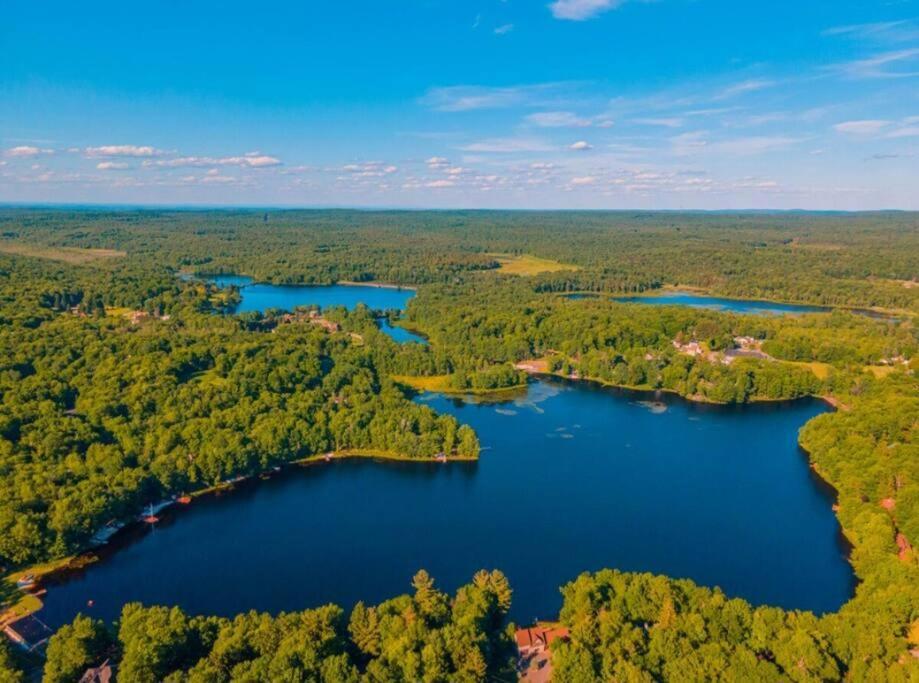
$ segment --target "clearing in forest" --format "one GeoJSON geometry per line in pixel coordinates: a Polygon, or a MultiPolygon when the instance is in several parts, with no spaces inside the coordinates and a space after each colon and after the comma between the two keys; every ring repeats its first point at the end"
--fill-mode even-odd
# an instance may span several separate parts
{"type": "Polygon", "coordinates": [[[570,264],[564,264],[554,260],[545,259],[530,255],[491,254],[500,264],[498,271],[505,274],[527,276],[550,272],[556,272],[566,270],[579,270],[578,266],[570,264]]]}
{"type": "Polygon", "coordinates": [[[82,265],[105,259],[118,258],[126,256],[126,252],[120,250],[67,247],[55,247],[13,242],[0,242],[0,253],[47,259],[64,262],[75,265],[82,265]]]}

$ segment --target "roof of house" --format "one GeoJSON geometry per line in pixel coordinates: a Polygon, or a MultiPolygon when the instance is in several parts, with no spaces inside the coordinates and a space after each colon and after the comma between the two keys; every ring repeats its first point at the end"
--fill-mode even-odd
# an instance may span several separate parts
{"type": "Polygon", "coordinates": [[[547,628],[539,626],[519,629],[515,632],[515,640],[518,648],[535,647],[550,647],[553,642],[558,639],[568,640],[569,634],[569,629],[562,627],[547,628]]]}

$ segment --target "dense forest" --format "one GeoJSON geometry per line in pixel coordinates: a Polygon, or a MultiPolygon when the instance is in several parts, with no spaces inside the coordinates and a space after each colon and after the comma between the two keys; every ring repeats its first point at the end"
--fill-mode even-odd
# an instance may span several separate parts
{"type": "MultiPolygon", "coordinates": [[[[5,209],[0,212],[0,566],[19,573],[36,563],[77,554],[108,520],[131,518],[151,502],[334,450],[423,459],[479,456],[473,430],[412,400],[412,389],[393,377],[448,378],[444,388],[458,392],[500,389],[525,382],[526,368],[621,386],[670,391],[694,400],[726,403],[824,396],[840,409],[809,421],[799,436],[814,468],[838,492],[837,511],[860,582],[855,597],[837,613],[823,616],[755,606],[689,582],[609,570],[583,575],[564,588],[561,618],[572,638],[553,652],[554,680],[909,680],[919,676],[919,485],[919,330],[919,218],[912,214],[683,214],[452,212],[287,212],[81,211],[5,209]],[[376,280],[418,286],[404,316],[390,312],[392,322],[422,333],[431,343],[399,345],[378,329],[374,310],[333,308],[322,312],[331,328],[311,324],[303,312],[232,313],[239,291],[218,288],[192,276],[230,271],[281,284],[376,280]],[[880,320],[842,310],[802,316],[772,317],[564,297],[570,291],[640,292],[689,285],[723,295],[892,311],[880,320]],[[501,261],[520,253],[560,262],[554,272],[508,275],[501,261]]],[[[504,622],[511,590],[500,574],[482,574],[451,598],[434,590],[427,575],[416,576],[415,594],[346,613],[335,605],[281,616],[191,617],[174,608],[128,605],[116,625],[79,618],[51,639],[44,668],[45,680],[65,681],[109,655],[118,660],[123,680],[499,680],[514,670],[504,622]]],[[[19,655],[0,644],[0,679],[18,680],[19,655]]]]}
{"type": "MultiPolygon", "coordinates": [[[[253,612],[241,614],[232,619],[189,616],[177,608],[145,607],[136,603],[126,604],[116,625],[80,616],[59,631],[49,641],[42,679],[51,683],[77,681],[87,668],[107,659],[118,659],[117,679],[136,683],[250,681],[321,681],[325,683],[358,683],[362,681],[418,681],[470,683],[486,680],[512,680],[514,669],[513,641],[505,623],[512,593],[506,579],[499,571],[480,571],[452,597],[437,589],[432,578],[422,569],[412,579],[412,595],[403,595],[371,607],[358,602],[348,617],[340,607],[333,605],[274,616],[253,612]]],[[[24,678],[0,658],[0,680],[14,682],[24,678]]]]}

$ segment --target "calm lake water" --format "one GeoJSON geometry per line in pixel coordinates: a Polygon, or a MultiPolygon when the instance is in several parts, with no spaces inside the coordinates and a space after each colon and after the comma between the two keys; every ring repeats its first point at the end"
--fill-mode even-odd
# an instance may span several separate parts
{"type": "MultiPolygon", "coordinates": [[[[414,290],[408,289],[359,285],[331,285],[325,286],[279,285],[253,282],[252,278],[236,275],[222,275],[207,278],[219,287],[234,285],[240,288],[241,301],[234,312],[239,313],[254,311],[262,312],[271,308],[291,310],[298,306],[317,305],[321,308],[340,305],[350,310],[361,303],[374,310],[404,310],[408,302],[415,294],[414,290]]],[[[414,342],[426,344],[426,340],[421,336],[391,325],[382,317],[379,321],[382,330],[399,343],[414,342]]]]}
{"type": "Polygon", "coordinates": [[[829,612],[850,598],[854,584],[827,489],[812,474],[795,442],[799,427],[826,408],[816,400],[722,408],[664,397],[665,410],[646,403],[646,395],[554,380],[534,381],[524,397],[496,404],[467,404],[428,393],[417,398],[436,410],[451,413],[476,428],[484,448],[478,463],[427,464],[345,460],[306,467],[165,513],[163,522],[152,530],[137,530],[109,558],[50,590],[41,618],[56,627],[81,611],[112,619],[126,601],[179,605],[193,613],[230,615],[250,609],[280,612],[335,602],[349,609],[358,600],[374,602],[409,591],[413,572],[425,567],[444,589],[453,590],[480,568],[501,568],[515,589],[512,616],[518,621],[555,616],[562,602],[557,588],[583,571],[607,567],[688,577],[758,603],[829,612]]]}
{"type": "Polygon", "coordinates": [[[624,303],[637,303],[651,305],[679,305],[745,314],[780,315],[828,312],[832,309],[823,307],[780,303],[768,301],[744,300],[698,295],[688,292],[672,292],[668,294],[625,297],[617,297],[613,300],[624,303]]]}

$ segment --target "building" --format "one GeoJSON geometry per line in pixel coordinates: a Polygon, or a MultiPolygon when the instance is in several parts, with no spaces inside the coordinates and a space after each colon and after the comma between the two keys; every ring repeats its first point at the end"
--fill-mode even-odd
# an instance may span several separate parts
{"type": "Polygon", "coordinates": [[[519,680],[528,683],[545,683],[551,680],[551,674],[552,670],[550,652],[552,644],[560,640],[565,641],[569,639],[569,630],[565,627],[536,624],[535,626],[519,629],[515,632],[515,640],[518,652],[518,672],[520,676],[519,680]]]}
{"type": "Polygon", "coordinates": [[[547,627],[540,625],[519,629],[515,633],[515,639],[518,649],[518,653],[522,656],[537,652],[541,652],[550,648],[552,643],[558,639],[567,640],[569,637],[569,630],[564,627],[547,627]]]}

